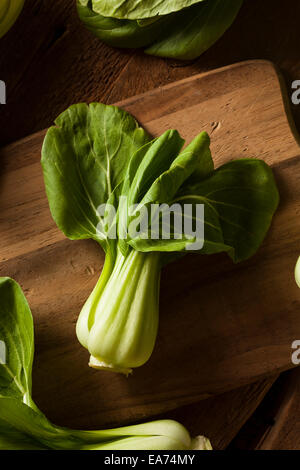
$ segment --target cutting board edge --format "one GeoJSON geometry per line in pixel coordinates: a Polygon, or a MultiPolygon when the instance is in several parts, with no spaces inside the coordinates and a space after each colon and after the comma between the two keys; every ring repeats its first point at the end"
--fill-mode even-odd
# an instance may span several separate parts
{"type": "MultiPolygon", "coordinates": [[[[240,67],[250,65],[256,65],[254,64],[269,66],[273,72],[277,79],[281,93],[281,97],[283,106],[291,134],[296,143],[300,148],[300,136],[293,118],[291,106],[287,88],[284,77],[278,66],[271,61],[264,59],[255,59],[253,60],[249,60],[238,62],[190,76],[181,80],[174,81],[161,87],[154,88],[143,93],[137,94],[120,101],[110,104],[112,105],[122,107],[136,100],[138,100],[150,95],[158,90],[167,90],[182,84],[187,83],[196,79],[216,74],[222,73],[229,70],[233,70],[240,67]]],[[[35,139],[45,135],[47,131],[47,128],[31,134],[30,134],[16,141],[10,143],[0,148],[0,157],[2,152],[5,152],[8,148],[10,149],[15,146],[21,145],[35,139]]]]}
{"type": "Polygon", "coordinates": [[[122,104],[126,104],[130,102],[134,99],[138,99],[143,98],[148,95],[154,93],[158,89],[162,90],[166,89],[167,90],[177,86],[181,84],[187,83],[194,80],[199,78],[203,78],[225,72],[229,70],[234,70],[237,68],[249,65],[266,65],[270,66],[273,71],[278,75],[278,70],[281,75],[280,69],[271,61],[263,59],[253,59],[237,62],[203,72],[189,76],[180,80],[177,80],[162,86],[151,89],[143,93],[138,94],[113,103],[114,105],[119,106],[122,104]]]}

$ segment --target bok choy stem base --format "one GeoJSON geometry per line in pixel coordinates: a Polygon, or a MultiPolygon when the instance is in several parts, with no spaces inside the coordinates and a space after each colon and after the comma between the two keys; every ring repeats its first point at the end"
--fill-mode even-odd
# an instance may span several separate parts
{"type": "Polygon", "coordinates": [[[118,251],[113,269],[110,254],[106,259],[103,271],[95,288],[83,308],[79,317],[76,330],[78,338],[82,345],[88,349],[91,355],[89,365],[97,369],[109,370],[123,373],[127,375],[131,373],[133,368],[143,365],[149,358],[152,353],[157,335],[160,274],[161,266],[159,253],[146,253],[130,250],[127,256],[118,251]]]}

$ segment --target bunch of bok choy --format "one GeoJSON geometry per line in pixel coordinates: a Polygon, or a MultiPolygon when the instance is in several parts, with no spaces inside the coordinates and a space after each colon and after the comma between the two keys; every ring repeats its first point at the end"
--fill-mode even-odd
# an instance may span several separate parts
{"type": "Polygon", "coordinates": [[[94,239],[106,253],[105,264],[98,282],[83,307],[77,323],[77,335],[80,342],[90,353],[90,366],[127,374],[147,361],[152,353],[157,335],[160,274],[161,267],[177,256],[193,251],[209,254],[227,252],[235,263],[252,256],[260,246],[268,230],[279,200],[277,188],[271,169],[262,160],[244,159],[228,162],[215,170],[210,151],[210,139],[204,131],[183,149],[184,141],[176,130],[170,130],[154,140],[141,128],[131,115],[117,107],[94,103],[73,105],[57,118],[56,125],[48,130],[42,149],[42,163],[46,190],[52,215],[59,228],[71,239],[94,239]],[[170,220],[168,238],[161,228],[165,207],[171,207],[178,213],[187,205],[192,209],[189,218],[194,223],[203,222],[204,232],[181,234],[175,229],[174,219],[170,220]],[[153,206],[161,208],[149,217],[143,215],[153,206]],[[201,205],[205,214],[197,211],[201,205]],[[111,207],[116,210],[111,218],[111,207]]]}

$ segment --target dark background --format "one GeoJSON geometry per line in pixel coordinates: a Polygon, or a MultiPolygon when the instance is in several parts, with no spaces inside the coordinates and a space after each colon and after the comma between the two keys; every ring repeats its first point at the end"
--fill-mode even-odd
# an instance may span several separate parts
{"type": "MultiPolygon", "coordinates": [[[[290,95],[292,81],[300,78],[300,0],[246,0],[235,23],[220,41],[198,59],[191,62],[180,62],[145,56],[142,51],[113,49],[103,44],[83,27],[77,16],[75,0],[26,0],[24,9],[14,26],[0,42],[0,79],[5,81],[7,86],[7,104],[0,107],[0,145],[9,143],[51,125],[56,116],[72,103],[97,101],[112,103],[185,77],[239,61],[250,59],[268,59],[274,62],[282,71],[290,95]]],[[[299,371],[295,370],[282,375],[276,382],[274,376],[261,382],[168,414],[179,419],[191,428],[204,415],[215,446],[221,448],[229,447],[233,449],[276,448],[300,449],[300,378],[299,371]],[[252,416],[245,425],[241,421],[237,426],[239,407],[248,407],[252,416]],[[253,415],[253,402],[257,408],[253,415]],[[271,390],[262,399],[270,386],[271,390]]],[[[291,105],[298,130],[300,130],[300,106],[291,105]]]]}
{"type": "MultiPolygon", "coordinates": [[[[100,101],[106,103],[111,103],[185,77],[217,67],[248,59],[270,59],[282,69],[289,89],[292,80],[300,79],[300,62],[299,58],[300,36],[300,0],[246,0],[235,23],[219,42],[197,60],[187,63],[144,56],[142,51],[113,49],[103,44],[84,28],[77,16],[75,0],[26,0],[24,10],[11,31],[0,42],[0,78],[7,83],[7,105],[0,108],[0,143],[7,143],[18,139],[50,125],[56,116],[68,106],[79,101],[100,101]]],[[[294,114],[299,130],[300,126],[300,106],[293,106],[294,114]]]]}

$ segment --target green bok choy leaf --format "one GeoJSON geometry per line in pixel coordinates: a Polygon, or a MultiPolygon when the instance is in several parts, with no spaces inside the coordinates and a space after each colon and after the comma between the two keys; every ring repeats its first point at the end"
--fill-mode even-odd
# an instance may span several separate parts
{"type": "Polygon", "coordinates": [[[32,315],[25,297],[19,285],[10,278],[0,278],[0,342],[5,347],[1,349],[2,353],[0,357],[0,450],[65,449],[88,450],[140,450],[184,450],[192,448],[204,450],[212,449],[207,438],[201,437],[191,440],[188,432],[183,426],[173,420],[163,420],[113,429],[97,431],[86,431],[72,430],[53,425],[37,407],[32,399],[32,388],[31,381],[34,350],[34,336],[32,315]]]}
{"type": "Polygon", "coordinates": [[[77,0],[77,6],[79,17],[88,29],[103,41],[112,46],[130,48],[144,47],[147,54],[165,57],[187,60],[197,58],[217,41],[233,23],[242,5],[243,0],[184,0],[178,1],[140,0],[109,1],[97,0],[77,0]]]}
{"type": "MultiPolygon", "coordinates": [[[[138,19],[151,18],[157,16],[161,16],[181,10],[197,3],[201,3],[203,0],[142,0],[90,0],[94,11],[104,16],[120,18],[121,19],[138,19]]],[[[83,3],[88,4],[87,0],[83,0],[83,3]]]]}
{"type": "Polygon", "coordinates": [[[174,129],[153,140],[128,113],[116,107],[95,103],[88,106],[84,104],[73,105],[56,120],[56,125],[48,130],[42,150],[42,163],[46,190],[52,215],[59,228],[71,239],[93,239],[101,245],[106,254],[105,264],[98,282],[83,307],[77,323],[77,335],[80,342],[90,353],[90,366],[127,374],[147,361],[152,353],[157,335],[160,274],[162,266],[175,257],[191,251],[200,251],[204,254],[227,252],[234,262],[245,260],[255,253],[265,237],[278,204],[279,196],[271,169],[262,160],[244,159],[230,162],[215,170],[211,156],[209,136],[204,131],[183,149],[184,141],[174,129]],[[176,213],[181,213],[188,203],[191,209],[190,218],[193,223],[204,222],[204,232],[179,234],[174,222],[176,213]],[[165,206],[174,208],[174,219],[168,221],[169,237],[162,228],[165,206]],[[157,204],[160,210],[155,212],[148,219],[141,215],[157,204]],[[204,215],[197,212],[200,203],[204,209],[204,215]],[[115,209],[114,217],[110,217],[110,207],[115,209]],[[133,225],[137,230],[131,231],[133,225]]]}

